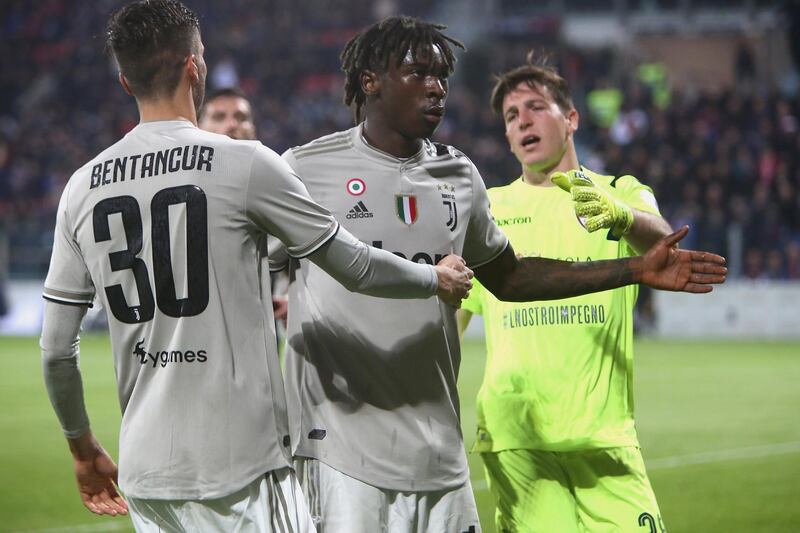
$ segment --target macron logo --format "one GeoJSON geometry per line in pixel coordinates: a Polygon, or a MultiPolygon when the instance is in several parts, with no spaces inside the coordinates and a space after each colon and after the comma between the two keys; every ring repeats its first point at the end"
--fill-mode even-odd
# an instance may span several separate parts
{"type": "Polygon", "coordinates": [[[363,202],[364,201],[359,201],[348,213],[346,216],[347,219],[372,218],[374,214],[370,212],[363,202]]]}

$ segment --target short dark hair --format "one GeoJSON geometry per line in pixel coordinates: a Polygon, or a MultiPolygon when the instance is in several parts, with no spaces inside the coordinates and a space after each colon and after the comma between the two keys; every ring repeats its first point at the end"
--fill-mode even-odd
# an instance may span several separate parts
{"type": "Polygon", "coordinates": [[[242,89],[235,87],[227,87],[223,88],[214,89],[206,95],[205,101],[208,102],[220,97],[236,97],[248,100],[248,98],[242,89]]]}
{"type": "Polygon", "coordinates": [[[502,107],[505,96],[523,82],[533,89],[538,86],[546,87],[559,107],[565,114],[575,107],[574,106],[567,82],[555,69],[547,64],[547,56],[535,62],[533,50],[527,54],[526,64],[496,76],[495,77],[496,82],[491,94],[490,103],[492,110],[498,115],[502,116],[502,107]]]}
{"type": "Polygon", "coordinates": [[[348,106],[354,103],[356,121],[360,120],[362,108],[367,98],[361,88],[360,75],[365,69],[384,74],[389,67],[390,61],[394,60],[397,67],[401,64],[406,53],[410,50],[415,60],[418,54],[437,45],[442,51],[448,76],[454,71],[456,59],[452,49],[452,45],[465,51],[465,47],[461,42],[442,33],[447,27],[441,24],[431,23],[407,16],[394,16],[382,20],[364,29],[353,37],[345,46],[340,56],[342,70],[345,74],[345,86],[344,103],[348,106]]]}
{"type": "Polygon", "coordinates": [[[199,20],[193,12],[177,0],[139,0],[123,7],[111,15],[106,29],[106,49],[112,54],[134,95],[139,98],[150,98],[161,95],[172,95],[180,80],[180,67],[186,57],[195,52],[195,32],[199,32],[199,20]]]}
{"type": "Polygon", "coordinates": [[[206,94],[203,105],[199,111],[198,119],[202,117],[208,104],[217,98],[226,97],[233,97],[245,99],[249,104],[250,102],[244,91],[237,87],[228,87],[211,90],[213,91],[206,94]]]}

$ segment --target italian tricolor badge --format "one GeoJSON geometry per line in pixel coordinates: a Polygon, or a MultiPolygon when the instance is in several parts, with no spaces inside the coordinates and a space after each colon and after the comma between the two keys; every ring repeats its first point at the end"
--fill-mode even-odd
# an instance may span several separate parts
{"type": "Polygon", "coordinates": [[[413,224],[416,220],[418,215],[416,197],[415,195],[407,195],[403,194],[401,195],[396,195],[396,212],[401,221],[408,225],[413,224]]]}

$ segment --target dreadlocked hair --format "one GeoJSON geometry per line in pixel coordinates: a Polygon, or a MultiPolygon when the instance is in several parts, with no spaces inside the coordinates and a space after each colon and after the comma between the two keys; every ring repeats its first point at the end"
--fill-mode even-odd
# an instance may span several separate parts
{"type": "Polygon", "coordinates": [[[448,76],[453,73],[456,60],[452,46],[466,50],[463,43],[442,33],[448,26],[440,24],[426,22],[409,16],[394,16],[382,20],[366,28],[354,36],[345,46],[340,56],[342,71],[345,75],[344,104],[348,106],[355,105],[354,116],[357,123],[362,120],[361,112],[366,100],[366,96],[361,87],[360,76],[365,69],[378,73],[386,73],[392,60],[398,67],[409,50],[414,59],[437,45],[442,52],[448,76]]]}

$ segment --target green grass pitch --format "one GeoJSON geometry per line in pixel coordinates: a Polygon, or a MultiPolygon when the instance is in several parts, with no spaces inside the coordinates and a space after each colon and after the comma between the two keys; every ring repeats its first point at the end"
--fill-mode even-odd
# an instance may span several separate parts
{"type": "MultiPolygon", "coordinates": [[[[636,383],[637,425],[649,473],[670,533],[721,532],[800,532],[800,361],[800,343],[729,342],[670,342],[643,340],[636,345],[636,383]]],[[[101,519],[84,510],[75,491],[67,447],[47,399],[42,382],[37,339],[1,337],[0,356],[4,366],[0,376],[0,473],[0,532],[72,533],[133,530],[128,519],[101,519]]],[[[116,438],[120,416],[107,338],[88,336],[82,340],[82,367],[88,407],[95,433],[116,458],[116,438]]],[[[468,341],[465,345],[460,381],[464,429],[468,446],[472,442],[475,417],[474,398],[481,379],[484,356],[482,342],[468,341]]],[[[486,490],[479,458],[471,456],[472,479],[485,533],[494,532],[492,503],[486,490]]]]}

